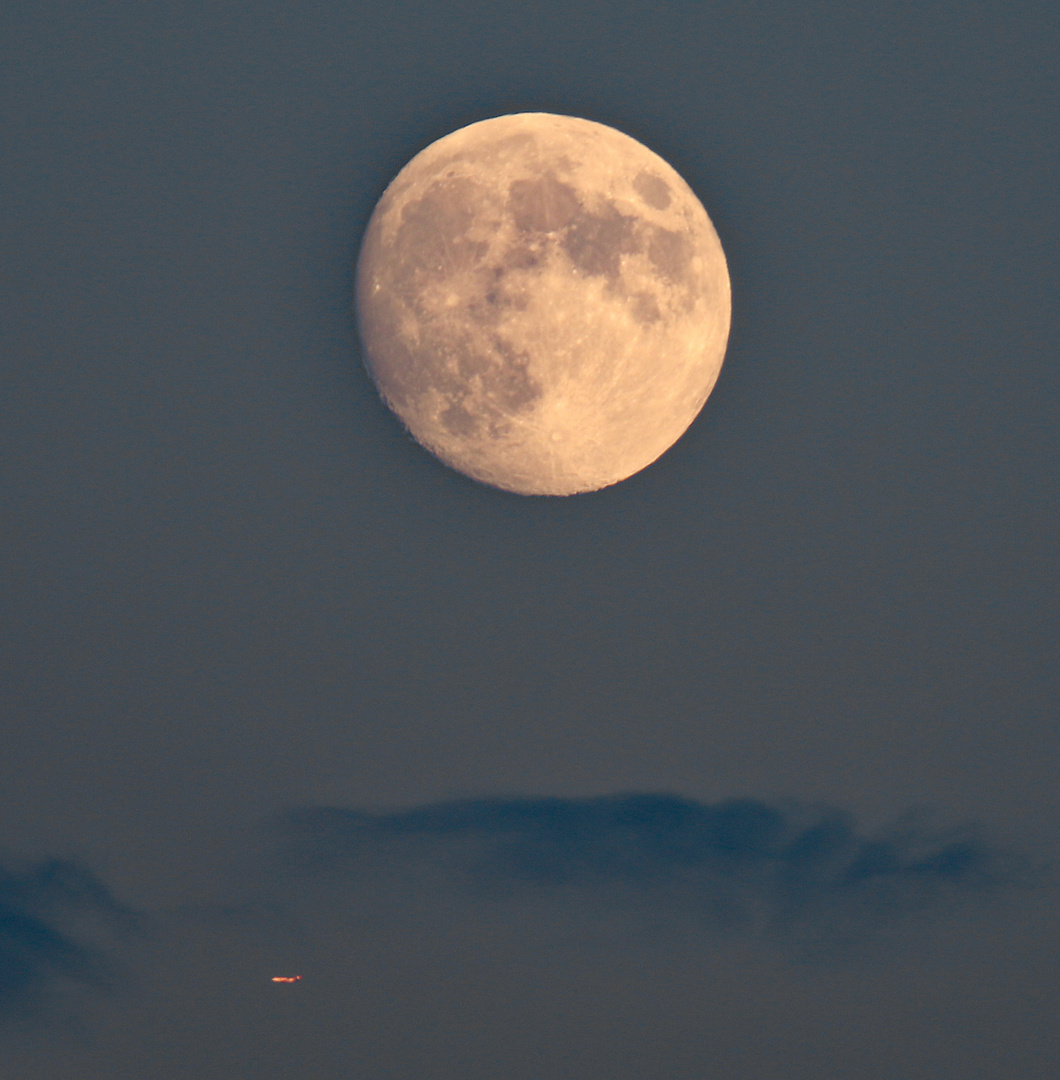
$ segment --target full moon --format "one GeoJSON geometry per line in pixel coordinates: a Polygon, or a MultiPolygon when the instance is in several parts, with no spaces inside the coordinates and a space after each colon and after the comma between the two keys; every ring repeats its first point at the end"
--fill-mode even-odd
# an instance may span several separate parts
{"type": "Polygon", "coordinates": [[[477,481],[520,494],[567,495],[600,489],[625,479],[652,463],[682,435],[700,411],[717,380],[729,334],[731,301],[726,259],[713,225],[697,196],[669,164],[635,139],[597,122],[547,113],[523,113],[475,122],[432,143],[409,162],[387,188],[373,212],[362,244],[356,275],[356,307],[366,366],[382,397],[416,440],[447,465],[477,481]]]}

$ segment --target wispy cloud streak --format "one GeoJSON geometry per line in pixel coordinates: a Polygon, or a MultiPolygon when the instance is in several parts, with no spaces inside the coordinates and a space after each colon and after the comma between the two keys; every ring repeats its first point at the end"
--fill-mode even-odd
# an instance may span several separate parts
{"type": "Polygon", "coordinates": [[[107,932],[130,925],[131,916],[94,875],[68,861],[53,860],[17,869],[0,865],[0,1021],[38,1007],[50,992],[66,987],[105,989],[113,983],[115,971],[99,941],[101,929],[107,932]]]}
{"type": "Polygon", "coordinates": [[[479,891],[518,897],[560,890],[608,900],[647,898],[655,905],[676,905],[719,928],[766,927],[774,931],[856,937],[918,913],[944,910],[959,902],[997,892],[1027,880],[1019,860],[970,827],[938,832],[911,816],[877,833],[861,833],[850,815],[836,808],[775,805],[749,798],[709,805],[671,795],[632,794],[586,799],[490,799],[432,804],[393,814],[372,814],[349,809],[305,808],[289,812],[280,825],[284,857],[294,872],[354,875],[396,865],[424,862],[479,891]]]}

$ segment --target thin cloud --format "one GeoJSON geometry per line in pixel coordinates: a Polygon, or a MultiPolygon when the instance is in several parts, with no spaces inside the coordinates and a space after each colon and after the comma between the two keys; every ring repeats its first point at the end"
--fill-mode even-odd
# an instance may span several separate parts
{"type": "Polygon", "coordinates": [[[348,877],[411,864],[426,864],[481,894],[514,899],[558,893],[583,897],[588,905],[603,898],[609,905],[649,901],[653,909],[681,910],[719,930],[761,929],[799,938],[864,939],[880,928],[997,893],[1030,880],[1021,860],[969,826],[940,832],[912,815],[877,833],[861,832],[850,814],[836,808],[773,805],[753,798],[708,804],[665,794],[629,794],[596,798],[488,799],[432,804],[388,815],[333,808],[303,808],[289,812],[279,825],[282,856],[293,872],[348,877]]]}
{"type": "MultiPolygon", "coordinates": [[[[525,930],[571,915],[584,927],[624,933],[628,915],[648,917],[652,930],[668,926],[679,935],[691,930],[758,935],[804,947],[870,943],[885,929],[924,914],[936,914],[1034,882],[1026,861],[969,827],[940,832],[912,815],[881,831],[866,832],[844,811],[743,799],[713,804],[662,794],[628,794],[594,798],[496,798],[436,803],[385,815],[340,808],[299,808],[266,826],[280,850],[268,860],[264,879],[249,871],[243,850],[232,853],[244,899],[152,914],[149,955],[187,946],[206,927],[226,938],[299,951],[294,942],[320,920],[389,910],[391,900],[418,919],[430,909],[444,922],[497,904],[525,930]],[[315,878],[324,883],[327,896],[300,886],[315,878]]],[[[128,932],[142,944],[147,915],[132,915],[94,874],[70,862],[54,860],[31,865],[0,865],[0,1020],[36,1013],[66,992],[107,990],[117,984],[118,962],[137,967],[128,932]]],[[[139,979],[152,980],[141,956],[139,979]]]]}
{"type": "Polygon", "coordinates": [[[101,940],[118,929],[131,925],[131,915],[92,873],[66,860],[52,860],[17,869],[0,865],[0,1021],[38,1009],[56,991],[73,988],[106,989],[114,983],[115,969],[101,940]]]}

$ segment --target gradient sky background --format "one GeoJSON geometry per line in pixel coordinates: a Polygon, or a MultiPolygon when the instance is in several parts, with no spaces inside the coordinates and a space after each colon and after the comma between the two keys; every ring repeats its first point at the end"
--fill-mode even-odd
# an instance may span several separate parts
{"type": "Polygon", "coordinates": [[[0,12],[0,724],[0,1059],[31,1080],[268,1080],[282,1076],[376,1080],[1050,1080],[1060,1073],[1060,933],[1048,871],[1060,825],[1058,678],[1060,12],[1055,3],[651,3],[80,2],[39,0],[0,12]],[[526,499],[479,486],[444,468],[406,438],[362,371],[351,305],[354,258],[372,206],[399,167],[432,140],[475,120],[525,109],[567,113],[614,125],[666,157],[700,196],[718,229],[733,274],[734,328],[719,386],[689,433],[651,468],[610,490],[568,499],[526,499]],[[682,801],[591,801],[623,793],[671,793],[682,801]],[[303,983],[277,989],[269,976],[298,972],[303,983]]]}

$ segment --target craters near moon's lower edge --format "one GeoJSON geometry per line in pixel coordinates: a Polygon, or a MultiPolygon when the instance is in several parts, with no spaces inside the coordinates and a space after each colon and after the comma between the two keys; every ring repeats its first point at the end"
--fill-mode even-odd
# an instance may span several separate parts
{"type": "Polygon", "coordinates": [[[542,396],[542,388],[530,374],[530,355],[519,351],[503,337],[495,335],[486,348],[471,346],[456,359],[458,380],[446,379],[435,388],[442,392],[446,402],[439,412],[440,423],[451,434],[471,438],[501,438],[510,434],[510,418],[529,409],[542,396]]]}

